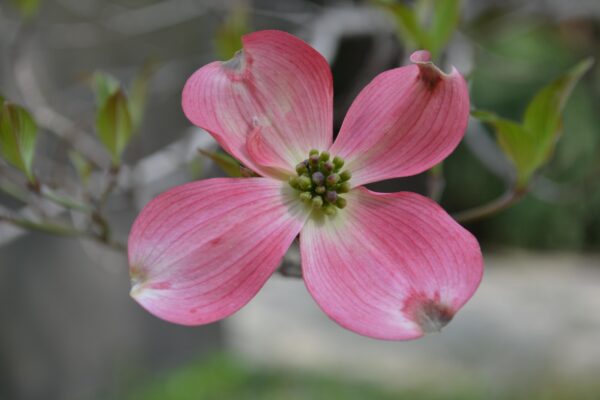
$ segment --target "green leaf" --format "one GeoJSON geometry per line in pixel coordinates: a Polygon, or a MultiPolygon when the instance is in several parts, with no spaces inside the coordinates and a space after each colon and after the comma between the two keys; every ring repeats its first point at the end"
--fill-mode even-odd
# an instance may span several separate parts
{"type": "Polygon", "coordinates": [[[12,2],[17,8],[24,17],[28,18],[34,16],[37,12],[41,4],[41,0],[12,0],[12,2]]]}
{"type": "Polygon", "coordinates": [[[522,124],[501,118],[492,113],[484,111],[473,111],[472,116],[493,126],[495,130],[499,143],[505,153],[517,168],[518,187],[526,187],[533,173],[547,162],[553,151],[558,138],[562,130],[562,111],[575,85],[592,64],[592,60],[588,59],[581,62],[561,76],[543,88],[532,100],[526,110],[522,124]]]}
{"type": "Polygon", "coordinates": [[[429,49],[433,58],[437,58],[442,50],[453,34],[458,24],[460,17],[460,12],[461,0],[438,0],[433,7],[433,13],[431,25],[429,32],[429,49]]]}
{"type": "Polygon", "coordinates": [[[248,8],[245,2],[239,2],[235,4],[230,13],[224,22],[217,30],[215,37],[215,47],[218,57],[224,60],[232,58],[236,52],[242,48],[242,42],[241,37],[250,31],[248,17],[248,8]]]}
{"type": "Polygon", "coordinates": [[[429,48],[429,37],[427,32],[423,28],[419,20],[417,13],[411,8],[403,4],[382,0],[377,0],[376,3],[381,6],[392,14],[396,21],[400,39],[406,41],[405,37],[409,38],[413,46],[420,48],[429,48]]]}
{"type": "Polygon", "coordinates": [[[240,177],[242,176],[240,164],[232,157],[224,153],[220,152],[211,152],[203,149],[199,149],[200,153],[214,161],[226,174],[232,177],[240,177]]]}
{"type": "Polygon", "coordinates": [[[507,157],[511,160],[515,167],[517,172],[518,185],[521,186],[527,182],[537,167],[533,161],[537,151],[535,142],[531,140],[531,135],[518,123],[500,117],[492,113],[479,110],[471,113],[472,116],[490,125],[494,128],[498,142],[507,157]]]}
{"type": "Polygon", "coordinates": [[[525,113],[523,124],[525,129],[530,133],[541,149],[539,157],[538,163],[543,163],[549,157],[562,129],[562,114],[564,107],[576,84],[585,73],[590,69],[593,64],[593,60],[590,58],[584,60],[540,90],[529,104],[525,113]]]}
{"type": "Polygon", "coordinates": [[[133,81],[131,87],[129,98],[129,110],[131,115],[132,125],[135,133],[140,127],[143,119],[144,111],[146,104],[149,83],[155,70],[156,65],[153,63],[147,63],[133,81]]]}
{"type": "Polygon", "coordinates": [[[0,153],[5,160],[25,173],[29,181],[33,183],[35,180],[32,170],[37,134],[37,127],[35,122],[29,113],[23,108],[3,100],[0,116],[0,153]]]}
{"type": "Polygon", "coordinates": [[[107,99],[103,106],[98,110],[96,118],[96,126],[98,134],[102,142],[112,155],[114,165],[119,165],[122,154],[132,135],[133,131],[131,116],[129,111],[127,98],[122,90],[119,89],[107,99]]]}
{"type": "Polygon", "coordinates": [[[93,88],[96,98],[96,103],[98,108],[103,107],[108,98],[115,94],[120,88],[120,83],[116,78],[109,74],[102,72],[95,72],[92,78],[92,84],[93,88]]]}

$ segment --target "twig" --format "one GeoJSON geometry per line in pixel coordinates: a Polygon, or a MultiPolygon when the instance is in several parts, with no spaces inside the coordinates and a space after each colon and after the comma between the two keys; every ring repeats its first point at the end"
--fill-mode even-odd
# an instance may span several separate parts
{"type": "Polygon", "coordinates": [[[104,189],[100,195],[99,194],[98,201],[97,210],[101,214],[107,202],[109,197],[112,192],[117,186],[118,182],[118,178],[120,169],[116,166],[112,166],[109,171],[107,181],[104,189]]]}
{"type": "Polygon", "coordinates": [[[71,210],[86,213],[93,211],[88,205],[81,203],[76,200],[66,196],[61,195],[53,191],[45,185],[42,185],[38,194],[47,199],[62,207],[71,210]]]}
{"type": "Polygon", "coordinates": [[[15,78],[15,82],[25,101],[26,105],[30,107],[37,123],[42,127],[53,133],[77,151],[95,166],[103,168],[110,165],[110,155],[94,140],[92,136],[78,127],[76,123],[53,109],[49,104],[39,87],[33,65],[23,48],[29,36],[29,29],[27,25],[20,25],[11,49],[13,63],[12,67],[15,78]]]}
{"type": "Polygon", "coordinates": [[[70,237],[82,237],[93,240],[119,251],[123,251],[127,248],[123,243],[113,240],[108,237],[102,235],[102,232],[98,234],[88,231],[76,229],[74,227],[53,221],[47,221],[39,222],[18,216],[12,215],[4,211],[0,210],[0,223],[4,222],[23,229],[37,231],[55,235],[70,237]]]}
{"type": "Polygon", "coordinates": [[[481,219],[489,217],[507,208],[521,200],[527,192],[527,189],[511,189],[498,198],[484,205],[453,214],[453,218],[460,223],[469,223],[481,219]]]}
{"type": "Polygon", "coordinates": [[[9,214],[4,212],[0,212],[0,222],[5,222],[24,229],[32,230],[64,236],[78,236],[83,233],[69,226],[52,222],[38,222],[9,214]]]}

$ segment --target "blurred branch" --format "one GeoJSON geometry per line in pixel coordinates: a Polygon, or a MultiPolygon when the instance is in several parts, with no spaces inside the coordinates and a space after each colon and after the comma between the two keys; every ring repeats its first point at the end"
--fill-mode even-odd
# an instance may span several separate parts
{"type": "Polygon", "coordinates": [[[62,47],[90,47],[125,36],[131,37],[144,35],[169,28],[196,19],[213,11],[223,10],[231,6],[232,1],[224,0],[165,0],[134,8],[119,7],[114,4],[107,5],[106,2],[100,2],[94,7],[81,6],[80,2],[76,2],[65,0],[58,0],[61,5],[73,13],[85,16],[90,22],[54,24],[49,27],[50,36],[62,47]],[[110,15],[106,16],[104,11],[111,10],[110,15]],[[111,31],[119,35],[110,35],[111,31]]]}
{"type": "MultiPolygon", "coordinates": [[[[110,239],[108,236],[103,234],[103,232],[97,233],[87,230],[79,230],[70,225],[53,221],[37,221],[20,216],[10,212],[0,207],[0,223],[4,222],[25,230],[31,230],[55,235],[71,237],[82,237],[102,243],[102,244],[119,251],[123,251],[127,248],[123,243],[110,239]]],[[[0,244],[6,237],[0,237],[0,244]]]]}
{"type": "Polygon", "coordinates": [[[64,208],[71,210],[85,213],[89,213],[91,210],[89,206],[69,197],[65,196],[61,194],[57,193],[48,187],[44,185],[40,188],[39,194],[45,198],[64,208]]]}
{"type": "Polygon", "coordinates": [[[527,190],[523,190],[511,189],[498,198],[484,205],[453,214],[452,217],[458,222],[464,224],[473,222],[477,220],[489,217],[501,211],[506,209],[521,200],[527,192],[527,190]]]}
{"type": "Polygon", "coordinates": [[[23,97],[24,101],[31,110],[38,124],[52,133],[71,146],[83,156],[95,165],[101,167],[106,167],[110,165],[110,155],[94,140],[92,135],[79,128],[76,123],[53,109],[41,91],[34,69],[35,62],[31,58],[33,52],[26,51],[26,46],[30,33],[26,25],[22,25],[18,32],[12,47],[13,69],[16,84],[23,97]]]}
{"type": "Polygon", "coordinates": [[[107,28],[122,34],[129,35],[142,35],[179,24],[201,16],[205,14],[215,7],[222,6],[224,2],[221,0],[205,0],[201,1],[193,0],[165,0],[156,3],[130,10],[125,10],[102,21],[101,24],[107,28]]]}
{"type": "Polygon", "coordinates": [[[19,216],[2,209],[0,209],[0,222],[8,223],[20,228],[64,236],[76,236],[80,235],[80,232],[69,226],[52,222],[38,222],[25,218],[19,216]]]}
{"type": "Polygon", "coordinates": [[[395,31],[393,23],[387,16],[376,9],[372,7],[333,7],[316,16],[303,36],[308,36],[310,44],[326,58],[330,64],[335,60],[340,43],[344,37],[360,35],[379,35],[378,39],[384,40],[389,38],[395,31]]]}

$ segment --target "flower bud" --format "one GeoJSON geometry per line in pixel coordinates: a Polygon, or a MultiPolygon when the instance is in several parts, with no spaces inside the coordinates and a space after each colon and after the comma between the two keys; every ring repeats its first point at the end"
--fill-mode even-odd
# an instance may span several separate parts
{"type": "Polygon", "coordinates": [[[312,182],[316,185],[318,186],[323,185],[325,178],[324,174],[318,171],[312,174],[312,182]]]}
{"type": "Polygon", "coordinates": [[[337,210],[335,206],[331,205],[327,205],[322,208],[324,213],[329,216],[334,216],[337,212],[337,210]]]}
{"type": "Polygon", "coordinates": [[[337,156],[336,155],[333,159],[333,164],[337,170],[338,170],[343,167],[344,163],[344,160],[341,158],[337,156]]]}
{"type": "Polygon", "coordinates": [[[297,164],[295,168],[298,175],[301,175],[307,171],[307,167],[308,161],[306,160],[302,162],[298,164],[297,164]]]}
{"type": "Polygon", "coordinates": [[[352,175],[350,171],[348,170],[346,170],[340,173],[340,177],[342,181],[347,181],[351,179],[352,175]]]}
{"type": "Polygon", "coordinates": [[[323,171],[329,173],[333,171],[334,167],[333,163],[329,161],[322,163],[322,167],[323,171]]]}
{"type": "Polygon", "coordinates": [[[321,197],[320,196],[316,196],[312,198],[312,207],[315,208],[321,208],[323,205],[323,201],[321,197]]]}
{"type": "Polygon", "coordinates": [[[338,196],[335,204],[338,208],[342,209],[346,207],[347,203],[346,199],[343,198],[338,196]]]}
{"type": "Polygon", "coordinates": [[[325,197],[328,203],[335,204],[338,197],[337,192],[335,191],[327,191],[325,197]]]}
{"type": "Polygon", "coordinates": [[[349,192],[351,188],[350,183],[346,181],[347,182],[343,182],[337,186],[337,192],[340,193],[347,193],[349,192]]]}
{"type": "Polygon", "coordinates": [[[306,176],[302,176],[298,178],[298,187],[303,190],[307,190],[311,188],[312,184],[311,183],[311,179],[306,176]]]}
{"type": "Polygon", "coordinates": [[[288,180],[289,183],[292,188],[297,189],[299,188],[299,184],[298,179],[300,179],[296,176],[290,176],[288,180]]]}
{"type": "Polygon", "coordinates": [[[302,192],[299,197],[303,202],[307,202],[311,201],[312,197],[312,194],[309,192],[302,192]]]}
{"type": "Polygon", "coordinates": [[[340,176],[337,174],[332,174],[328,176],[327,175],[326,182],[328,186],[332,186],[339,182],[340,180],[340,176]]]}

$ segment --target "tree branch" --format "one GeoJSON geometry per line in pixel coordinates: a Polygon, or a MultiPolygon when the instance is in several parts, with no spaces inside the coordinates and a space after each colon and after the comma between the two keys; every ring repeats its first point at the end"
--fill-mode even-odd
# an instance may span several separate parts
{"type": "Polygon", "coordinates": [[[527,189],[510,189],[498,198],[486,204],[470,209],[456,213],[452,215],[455,220],[460,223],[470,223],[477,220],[489,217],[511,206],[521,200],[527,192],[527,189]]]}

